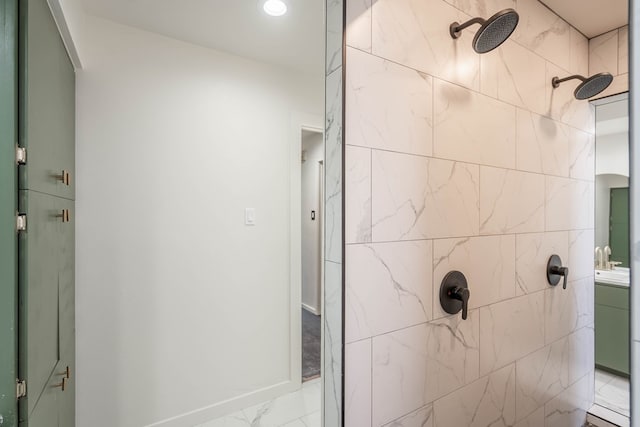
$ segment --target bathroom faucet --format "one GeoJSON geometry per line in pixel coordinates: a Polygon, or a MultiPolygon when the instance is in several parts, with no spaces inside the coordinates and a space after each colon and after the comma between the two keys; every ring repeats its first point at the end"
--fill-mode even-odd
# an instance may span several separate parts
{"type": "Polygon", "coordinates": [[[610,255],[611,257],[611,249],[609,246],[605,246],[604,251],[604,270],[611,270],[610,255]]]}
{"type": "Polygon", "coordinates": [[[595,248],[595,268],[598,269],[602,269],[603,267],[603,254],[602,250],[599,246],[595,248]]]}

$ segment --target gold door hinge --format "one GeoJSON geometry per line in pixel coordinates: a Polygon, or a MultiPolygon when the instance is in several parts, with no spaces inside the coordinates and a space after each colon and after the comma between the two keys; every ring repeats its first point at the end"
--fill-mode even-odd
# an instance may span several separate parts
{"type": "Polygon", "coordinates": [[[27,227],[27,218],[26,214],[17,214],[16,219],[16,228],[18,232],[22,231],[26,231],[27,227]]]}
{"type": "Polygon", "coordinates": [[[22,380],[16,380],[16,396],[18,399],[24,397],[26,397],[27,391],[26,385],[26,381],[22,380]]]}
{"type": "Polygon", "coordinates": [[[18,165],[22,165],[26,164],[27,160],[27,153],[26,148],[22,147],[16,146],[16,162],[18,165]]]}

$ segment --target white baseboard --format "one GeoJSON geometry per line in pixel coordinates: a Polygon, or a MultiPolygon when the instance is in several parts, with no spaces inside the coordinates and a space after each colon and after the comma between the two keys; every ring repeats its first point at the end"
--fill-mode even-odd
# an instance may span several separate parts
{"type": "Polygon", "coordinates": [[[629,427],[630,421],[628,417],[617,413],[599,405],[594,404],[589,411],[587,415],[587,420],[591,425],[599,427],[629,427]]]}
{"type": "Polygon", "coordinates": [[[173,417],[147,425],[146,427],[182,427],[198,425],[230,414],[237,411],[265,402],[272,400],[283,395],[297,390],[301,387],[301,383],[297,383],[293,381],[287,381],[282,383],[277,384],[239,396],[207,406],[173,417]]]}
{"type": "Polygon", "coordinates": [[[320,315],[320,311],[315,308],[308,305],[304,303],[302,303],[302,308],[314,314],[315,315],[320,315]]]}

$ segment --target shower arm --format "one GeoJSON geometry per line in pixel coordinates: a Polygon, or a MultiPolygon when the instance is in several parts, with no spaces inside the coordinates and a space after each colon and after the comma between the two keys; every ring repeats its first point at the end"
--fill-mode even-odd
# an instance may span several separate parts
{"type": "Polygon", "coordinates": [[[452,38],[457,39],[460,35],[461,31],[467,28],[472,25],[477,24],[483,25],[486,21],[485,19],[478,17],[471,19],[460,25],[458,22],[453,22],[450,26],[450,34],[452,38]]]}
{"type": "Polygon", "coordinates": [[[569,80],[576,79],[581,80],[582,82],[586,81],[586,78],[580,75],[573,75],[565,78],[559,79],[558,77],[554,77],[552,80],[552,85],[555,89],[556,88],[562,83],[569,80]]]}

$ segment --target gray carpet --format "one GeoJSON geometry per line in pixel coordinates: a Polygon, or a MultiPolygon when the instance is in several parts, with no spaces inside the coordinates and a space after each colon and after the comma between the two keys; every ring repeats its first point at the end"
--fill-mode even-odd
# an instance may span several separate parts
{"type": "Polygon", "coordinates": [[[302,308],[302,375],[303,381],[309,380],[318,377],[320,374],[321,352],[321,316],[318,316],[302,308]]]}

